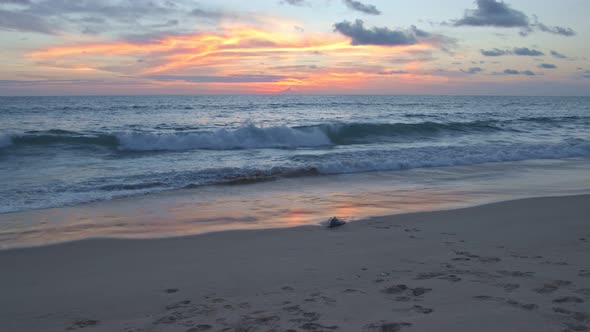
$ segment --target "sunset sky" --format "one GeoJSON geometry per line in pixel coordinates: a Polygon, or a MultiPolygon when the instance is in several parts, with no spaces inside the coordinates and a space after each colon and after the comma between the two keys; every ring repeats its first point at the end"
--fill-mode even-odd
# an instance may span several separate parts
{"type": "Polygon", "coordinates": [[[408,1],[386,0],[221,0],[215,1],[161,0],[142,1],[128,0],[0,0],[0,95],[206,94],[283,93],[326,94],[590,95],[590,0],[448,0],[418,0],[408,1]]]}

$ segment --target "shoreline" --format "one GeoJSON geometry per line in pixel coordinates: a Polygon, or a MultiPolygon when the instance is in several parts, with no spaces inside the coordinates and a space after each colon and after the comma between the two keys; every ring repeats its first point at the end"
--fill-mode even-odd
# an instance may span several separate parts
{"type": "Polygon", "coordinates": [[[530,197],[572,195],[589,193],[588,173],[590,164],[585,158],[559,161],[532,161],[512,163],[496,163],[473,166],[462,166],[334,175],[325,177],[293,178],[240,186],[214,186],[130,197],[57,208],[0,214],[0,250],[37,246],[73,241],[86,238],[166,238],[230,230],[278,228],[317,224],[333,216],[357,220],[374,216],[475,206],[487,203],[530,197]]]}
{"type": "MultiPolygon", "coordinates": [[[[33,245],[27,245],[4,248],[0,247],[0,253],[4,252],[26,250],[32,250],[65,245],[75,245],[79,243],[99,241],[155,241],[197,238],[203,236],[235,232],[265,231],[282,230],[305,228],[315,229],[320,228],[326,228],[325,224],[328,219],[320,221],[316,223],[288,226],[273,226],[257,228],[243,228],[214,230],[191,234],[154,237],[116,237],[102,236],[91,237],[33,245]]],[[[590,193],[583,193],[579,194],[569,194],[538,196],[526,196],[515,198],[499,198],[493,200],[478,202],[473,202],[465,206],[442,208],[430,210],[411,211],[370,216],[360,218],[346,219],[346,224],[352,224],[365,222],[373,220],[387,219],[400,217],[416,214],[446,212],[473,208],[516,201],[536,199],[559,198],[568,197],[589,196],[590,200],[590,193]]]]}
{"type": "Polygon", "coordinates": [[[9,286],[0,299],[0,326],[10,331],[63,331],[67,328],[86,331],[258,331],[294,329],[298,331],[380,331],[389,328],[400,330],[507,331],[526,330],[551,331],[590,327],[590,266],[587,262],[587,253],[590,249],[590,195],[520,199],[449,210],[400,214],[357,221],[332,230],[311,226],[280,229],[240,230],[161,239],[90,239],[39,247],[0,250],[0,264],[4,267],[0,283],[9,286]]]}

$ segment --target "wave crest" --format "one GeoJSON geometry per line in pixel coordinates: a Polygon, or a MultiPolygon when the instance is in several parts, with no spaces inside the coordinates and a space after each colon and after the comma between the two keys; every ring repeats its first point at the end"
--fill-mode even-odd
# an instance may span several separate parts
{"type": "MultiPolygon", "coordinates": [[[[442,135],[467,135],[507,131],[520,132],[518,123],[531,122],[547,125],[553,125],[563,122],[574,122],[587,121],[588,117],[534,117],[499,121],[495,120],[483,120],[467,122],[435,122],[429,121],[413,123],[337,123],[292,127],[283,126],[267,127],[257,127],[251,123],[236,129],[224,129],[205,131],[194,131],[194,128],[178,128],[172,133],[166,133],[146,131],[132,131],[113,133],[80,133],[56,129],[44,131],[32,131],[16,135],[0,134],[0,148],[12,145],[26,144],[33,145],[67,144],[76,145],[95,145],[128,151],[175,151],[200,149],[213,150],[284,148],[316,147],[338,145],[365,144],[388,142],[410,142],[423,139],[428,139],[442,135]]],[[[161,129],[161,124],[156,129],[161,129]]]]}
{"type": "Polygon", "coordinates": [[[222,129],[215,131],[181,134],[130,133],[120,133],[115,135],[122,149],[140,151],[165,150],[180,150],[203,149],[221,150],[238,149],[273,148],[291,148],[324,146],[333,144],[327,135],[317,128],[312,128],[305,130],[300,130],[284,126],[263,128],[251,124],[234,130],[222,129]]]}
{"type": "Polygon", "coordinates": [[[323,124],[306,128],[320,128],[330,139],[335,144],[343,144],[370,143],[376,141],[401,140],[410,140],[422,136],[434,136],[443,133],[463,133],[493,131],[500,131],[502,129],[487,121],[459,122],[440,123],[436,122],[427,121],[416,123],[354,123],[332,124],[323,124]]]}

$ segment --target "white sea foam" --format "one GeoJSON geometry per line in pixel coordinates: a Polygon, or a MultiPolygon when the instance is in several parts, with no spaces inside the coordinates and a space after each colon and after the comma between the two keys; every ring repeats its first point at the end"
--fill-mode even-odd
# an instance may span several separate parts
{"type": "Polygon", "coordinates": [[[183,134],[127,133],[120,133],[116,134],[121,148],[125,150],[147,151],[156,150],[176,150],[209,149],[223,150],[232,149],[275,148],[285,148],[308,147],[331,145],[331,142],[327,135],[318,128],[310,128],[306,130],[296,129],[283,126],[263,128],[250,124],[234,130],[221,129],[216,131],[183,134]]]}

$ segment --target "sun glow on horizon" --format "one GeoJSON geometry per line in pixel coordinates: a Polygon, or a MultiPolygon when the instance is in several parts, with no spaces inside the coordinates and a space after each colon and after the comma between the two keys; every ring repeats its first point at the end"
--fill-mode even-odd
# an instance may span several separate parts
{"type": "Polygon", "coordinates": [[[394,76],[396,81],[433,80],[428,76],[419,74],[422,63],[419,59],[411,59],[414,52],[432,52],[436,47],[427,43],[397,46],[369,45],[352,45],[348,38],[335,34],[322,34],[274,32],[251,27],[232,27],[220,33],[202,33],[187,35],[171,35],[144,41],[124,41],[85,43],[49,47],[29,53],[29,60],[39,68],[61,70],[64,76],[73,71],[87,71],[145,80],[153,84],[165,86],[176,85],[199,88],[205,86],[208,91],[219,92],[237,90],[255,93],[278,93],[293,87],[299,91],[309,91],[326,87],[348,89],[361,86],[371,79],[383,80],[383,72],[405,69],[403,73],[394,76]],[[410,57],[402,66],[395,67],[391,60],[397,56],[410,57]]]}

